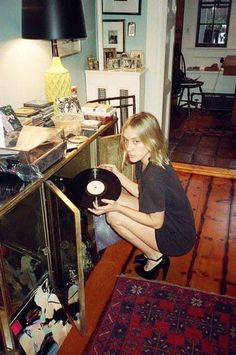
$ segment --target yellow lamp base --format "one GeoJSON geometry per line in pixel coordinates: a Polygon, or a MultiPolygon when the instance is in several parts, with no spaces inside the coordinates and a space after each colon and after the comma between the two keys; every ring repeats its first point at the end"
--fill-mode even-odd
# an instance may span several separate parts
{"type": "Polygon", "coordinates": [[[59,97],[67,96],[71,94],[71,78],[68,70],[62,65],[60,57],[53,57],[52,64],[49,68],[45,73],[45,83],[46,97],[49,102],[53,102],[55,105],[55,99],[59,97]]]}

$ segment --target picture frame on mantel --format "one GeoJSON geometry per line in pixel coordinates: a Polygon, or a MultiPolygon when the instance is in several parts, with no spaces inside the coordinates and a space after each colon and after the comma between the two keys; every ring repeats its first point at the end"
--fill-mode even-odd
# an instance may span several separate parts
{"type": "Polygon", "coordinates": [[[121,53],[125,52],[125,20],[103,20],[103,48],[115,48],[117,53],[121,53]]]}
{"type": "Polygon", "coordinates": [[[102,13],[105,14],[115,14],[134,15],[140,15],[141,13],[141,0],[102,0],[102,13]]]}
{"type": "Polygon", "coordinates": [[[116,49],[114,48],[105,48],[103,49],[104,59],[104,68],[107,69],[108,61],[108,60],[116,58],[117,54],[116,49]]]}

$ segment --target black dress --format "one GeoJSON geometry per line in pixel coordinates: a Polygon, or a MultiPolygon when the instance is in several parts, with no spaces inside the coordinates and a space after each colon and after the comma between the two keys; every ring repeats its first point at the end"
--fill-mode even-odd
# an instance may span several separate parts
{"type": "Polygon", "coordinates": [[[161,228],[155,230],[155,233],[157,245],[160,252],[169,256],[177,256],[185,254],[191,250],[195,242],[196,237],[193,214],[191,206],[183,188],[171,164],[167,165],[163,168],[149,163],[143,172],[141,162],[136,163],[136,174],[139,187],[139,210],[146,213],[151,213],[165,211],[164,222],[161,228]]]}

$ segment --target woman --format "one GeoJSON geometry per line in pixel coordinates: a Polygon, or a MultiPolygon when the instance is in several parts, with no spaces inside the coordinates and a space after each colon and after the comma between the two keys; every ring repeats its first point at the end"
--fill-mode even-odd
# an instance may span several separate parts
{"type": "Polygon", "coordinates": [[[194,219],[191,207],[180,182],[169,160],[162,132],[156,118],[148,113],[141,112],[130,117],[123,126],[121,136],[121,146],[123,150],[123,164],[128,163],[135,164],[137,183],[133,182],[123,175],[114,165],[104,164],[100,167],[111,171],[118,177],[125,191],[121,195],[117,201],[104,199],[105,206],[94,206],[90,211],[96,215],[106,214],[107,223],[122,237],[143,252],[134,259],[138,265],[134,268],[139,276],[149,279],[154,279],[160,269],[163,269],[163,279],[166,278],[170,262],[168,256],[177,256],[185,254],[191,250],[195,241],[194,219]]]}

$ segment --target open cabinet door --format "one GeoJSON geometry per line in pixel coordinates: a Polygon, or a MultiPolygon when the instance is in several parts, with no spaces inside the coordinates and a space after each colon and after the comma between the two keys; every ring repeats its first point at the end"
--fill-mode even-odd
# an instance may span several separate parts
{"type": "Polygon", "coordinates": [[[74,323],[82,335],[85,333],[85,306],[84,281],[83,264],[81,254],[81,224],[80,211],[60,189],[49,180],[45,184],[45,190],[47,201],[49,231],[50,237],[50,247],[52,259],[53,280],[57,294],[69,317],[74,323]]]}
{"type": "MultiPolygon", "coordinates": [[[[103,137],[99,137],[98,144],[98,160],[99,164],[105,163],[117,165],[116,166],[121,172],[122,157],[122,153],[120,147],[120,134],[116,134],[116,135],[105,136],[103,137]]],[[[134,165],[128,164],[130,165],[125,166],[124,170],[122,172],[123,174],[129,178],[129,179],[134,180],[134,165]]]]}

